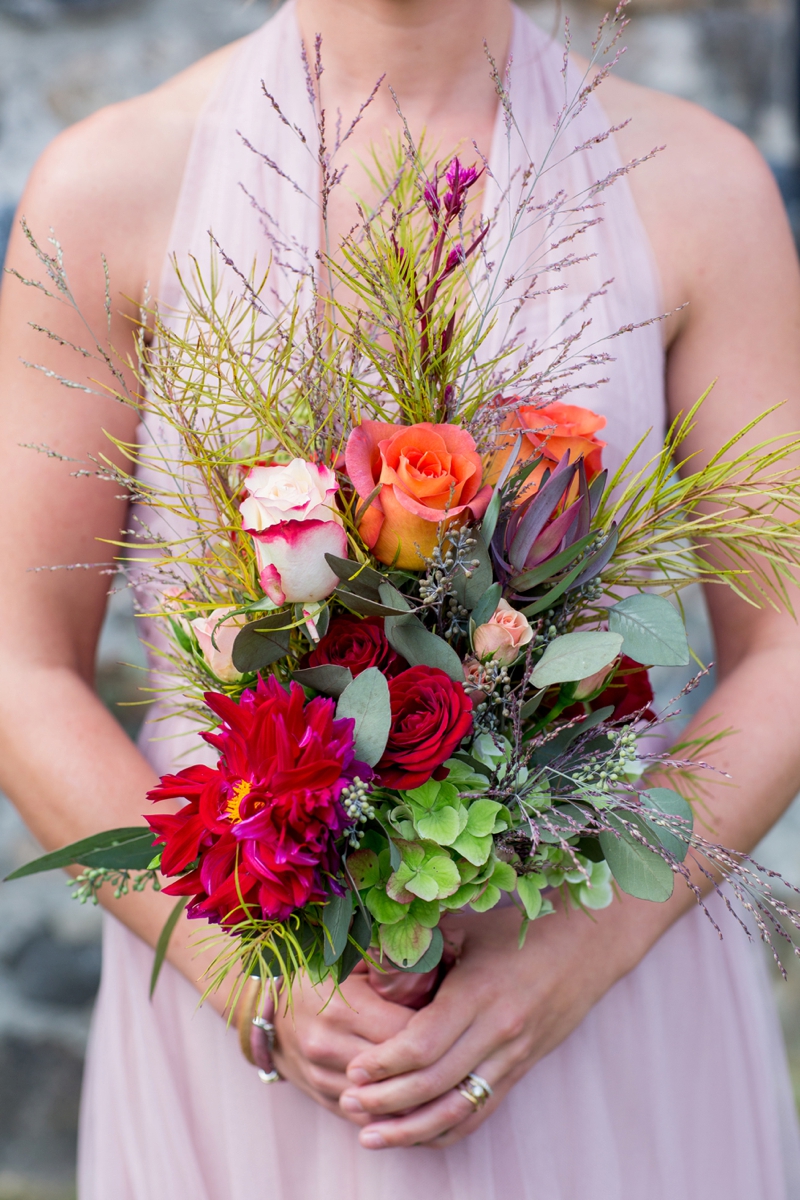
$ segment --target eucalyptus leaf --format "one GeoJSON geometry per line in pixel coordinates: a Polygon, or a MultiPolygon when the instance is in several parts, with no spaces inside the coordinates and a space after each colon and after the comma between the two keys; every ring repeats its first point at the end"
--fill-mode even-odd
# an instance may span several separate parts
{"type": "Polygon", "coordinates": [[[373,925],[370,915],[358,905],[350,930],[348,939],[339,961],[338,982],[342,983],[352,972],[364,956],[363,952],[368,950],[371,942],[373,925]]]}
{"type": "Polygon", "coordinates": [[[476,605],[472,613],[472,619],[477,627],[489,621],[496,610],[502,596],[502,585],[497,581],[491,585],[482,596],[476,605]]]}
{"type": "Polygon", "coordinates": [[[479,534],[475,533],[475,544],[469,552],[472,558],[478,565],[472,569],[472,574],[467,578],[463,571],[459,573],[454,580],[457,596],[468,610],[472,610],[493,582],[493,571],[487,541],[479,534]]]}
{"type": "Polygon", "coordinates": [[[406,660],[410,666],[423,665],[440,669],[456,682],[464,682],[463,665],[456,651],[443,639],[427,630],[418,618],[409,613],[401,617],[391,617],[386,620],[384,629],[387,639],[398,654],[406,660]]]}
{"type": "Polygon", "coordinates": [[[293,673],[292,678],[305,687],[309,687],[327,696],[338,698],[349,684],[353,682],[353,676],[349,668],[335,664],[323,664],[318,666],[300,669],[293,673]]]}
{"type": "Polygon", "coordinates": [[[40,857],[18,868],[6,877],[6,882],[43,872],[76,864],[84,865],[88,856],[96,853],[111,852],[129,845],[143,846],[144,839],[149,838],[149,856],[142,869],[146,869],[152,859],[157,848],[154,844],[155,835],[143,825],[103,831],[40,857]]]}
{"type": "Polygon", "coordinates": [[[377,593],[379,587],[385,581],[383,576],[377,571],[367,565],[348,559],[344,559],[332,554],[328,553],[324,556],[329,566],[341,581],[352,583],[358,581],[359,585],[370,588],[377,593]]]}
{"type": "Polygon", "coordinates": [[[388,608],[402,612],[411,612],[411,607],[407,598],[396,588],[390,582],[382,582],[379,588],[379,594],[381,602],[388,608]]]}
{"type": "Polygon", "coordinates": [[[599,725],[613,715],[614,706],[605,706],[587,715],[583,721],[564,729],[556,736],[551,738],[535,751],[534,760],[538,765],[545,765],[566,751],[577,738],[599,725]]]}
{"type": "MultiPolygon", "coordinates": [[[[609,821],[619,832],[619,836],[611,830],[603,830],[598,837],[607,863],[616,881],[622,890],[635,897],[655,902],[663,902],[671,897],[674,885],[673,871],[657,849],[653,849],[633,838],[624,825],[613,817],[608,817],[609,821]]],[[[650,845],[658,846],[658,841],[652,829],[642,819],[626,814],[626,820],[636,827],[650,845]]]]}
{"type": "Polygon", "coordinates": [[[127,870],[146,870],[160,848],[155,841],[157,834],[147,830],[139,838],[130,840],[117,846],[100,849],[84,854],[80,864],[87,868],[97,868],[127,870]]]}
{"type": "Polygon", "coordinates": [[[666,598],[652,593],[639,593],[625,598],[608,610],[608,629],[623,635],[622,652],[638,663],[655,666],[686,666],[691,659],[684,625],[679,613],[666,598]]]}
{"type": "Polygon", "coordinates": [[[340,586],[333,593],[343,606],[360,616],[391,616],[402,615],[406,612],[405,608],[400,609],[388,607],[384,604],[365,596],[359,595],[340,586]]]}
{"type": "Polygon", "coordinates": [[[347,944],[348,933],[353,910],[353,893],[348,889],[342,896],[332,896],[323,909],[323,924],[325,933],[323,957],[326,965],[331,967],[339,960],[347,944]]]}
{"type": "Polygon", "coordinates": [[[523,704],[520,710],[520,717],[524,722],[531,718],[536,712],[540,705],[546,690],[544,687],[535,692],[533,696],[529,697],[523,704]]]}
{"type": "Polygon", "coordinates": [[[478,565],[472,568],[469,578],[463,570],[456,571],[452,580],[452,590],[457,602],[472,610],[493,581],[493,571],[487,544],[479,533],[473,529],[471,534],[476,544],[468,550],[466,557],[478,565]]]}
{"type": "Polygon", "coordinates": [[[648,789],[640,794],[643,805],[666,815],[679,818],[681,823],[685,825],[685,838],[680,830],[676,831],[676,823],[672,823],[669,829],[652,821],[648,823],[665,849],[679,861],[683,861],[688,851],[693,825],[693,813],[690,805],[681,795],[672,789],[660,787],[648,789]]]}
{"type": "Polygon", "coordinates": [[[619,654],[623,639],[620,633],[600,631],[585,631],[570,633],[557,637],[549,644],[531,676],[531,682],[538,688],[564,682],[576,682],[593,674],[612,663],[619,654]]]}
{"type": "Polygon", "coordinates": [[[356,758],[373,766],[378,762],[386,748],[392,721],[388,683],[378,668],[371,667],[359,674],[342,692],[338,700],[336,712],[337,718],[351,718],[355,719],[354,738],[354,750],[356,758]]]}
{"type": "Polygon", "coordinates": [[[500,486],[495,487],[495,488],[486,510],[480,527],[482,536],[487,544],[491,543],[498,521],[502,500],[500,486]]]}
{"type": "Polygon", "coordinates": [[[233,645],[232,656],[233,665],[240,673],[250,673],[259,671],[286,656],[289,652],[292,618],[286,611],[272,614],[244,626],[237,635],[233,645]]]}

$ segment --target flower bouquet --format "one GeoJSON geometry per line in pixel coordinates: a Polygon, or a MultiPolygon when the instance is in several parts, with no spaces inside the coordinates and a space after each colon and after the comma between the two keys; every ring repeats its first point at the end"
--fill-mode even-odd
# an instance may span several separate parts
{"type": "MultiPolygon", "coordinates": [[[[386,198],[324,263],[325,288],[311,267],[312,304],[296,296],[275,314],[264,302],[269,282],[238,274],[240,295],[225,299],[219,277],[184,279],[185,319],[153,310],[154,349],[140,339],[141,394],[118,393],[142,415],[148,434],[139,445],[119,447],[132,469],[102,462],[99,473],[128,489],[141,515],[139,532],[121,553],[144,615],[159,625],[160,699],[192,720],[217,761],[189,762],[153,788],[146,826],[106,831],[19,869],[16,875],[79,863],[76,895],[96,900],[100,888],[159,887],[178,901],[157,948],[153,984],[180,912],[218,927],[219,944],[208,988],[232,977],[343,979],[363,960],[376,971],[438,971],[444,951],[442,924],[450,913],[516,904],[522,931],[563,903],[590,910],[612,904],[615,888],[649,901],[667,901],[678,877],[695,890],[693,863],[715,883],[722,874],[765,936],[796,918],[743,856],[712,844],[693,828],[701,745],[663,749],[647,669],[689,665],[691,655],[677,598],[696,579],[733,587],[754,603],[785,601],[799,559],[797,440],[744,443],[745,429],[698,471],[681,455],[698,407],[674,423],[661,450],[641,465],[635,447],[611,479],[602,465],[604,417],[566,400],[573,372],[566,349],[543,365],[511,339],[494,358],[480,354],[499,307],[488,250],[493,223],[469,218],[469,195],[483,173],[453,158],[441,175],[409,144],[378,171],[386,198]]],[[[568,210],[564,198],[535,210],[546,241],[568,210]]],[[[70,294],[59,256],[49,256],[31,240],[64,296],[70,294]]],[[[511,237],[534,207],[524,191],[511,237]]],[[[335,174],[323,154],[323,188],[335,174]]]]}

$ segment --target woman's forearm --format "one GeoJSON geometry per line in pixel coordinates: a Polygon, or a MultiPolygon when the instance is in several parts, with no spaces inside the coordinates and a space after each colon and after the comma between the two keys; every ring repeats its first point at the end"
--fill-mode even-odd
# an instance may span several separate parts
{"type": "MultiPolygon", "coordinates": [[[[106,829],[141,824],[148,805],[146,794],[156,781],[153,770],[88,685],[75,672],[65,667],[7,666],[0,673],[0,786],[13,802],[33,834],[48,851],[106,829]]],[[[108,888],[101,890],[100,902],[149,945],[154,946],[175,901],[150,889],[115,900],[108,888]]],[[[214,955],[194,949],[195,936],[207,929],[204,923],[182,919],[170,940],[169,961],[191,982],[204,991],[203,971],[214,955]]],[[[225,988],[209,1000],[221,1012],[228,992],[225,988]]]]}

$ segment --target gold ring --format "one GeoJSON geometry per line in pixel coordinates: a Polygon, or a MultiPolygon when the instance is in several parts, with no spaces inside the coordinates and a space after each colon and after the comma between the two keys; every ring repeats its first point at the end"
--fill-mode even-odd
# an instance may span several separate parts
{"type": "Polygon", "coordinates": [[[474,1073],[470,1073],[458,1086],[457,1091],[474,1106],[476,1110],[480,1109],[492,1095],[493,1090],[485,1079],[474,1073]]]}

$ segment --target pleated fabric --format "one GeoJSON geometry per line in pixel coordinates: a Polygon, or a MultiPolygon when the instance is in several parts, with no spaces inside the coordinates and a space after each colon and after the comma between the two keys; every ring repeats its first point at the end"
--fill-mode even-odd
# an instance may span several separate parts
{"type": "MultiPolygon", "coordinates": [[[[726,934],[722,941],[700,910],[676,923],[632,973],[615,985],[565,1042],[529,1072],[478,1131],[447,1151],[419,1148],[375,1153],[359,1148],[356,1130],[287,1084],[264,1086],[239,1052],[236,1036],[210,1008],[199,1008],[196,989],[166,966],[152,1002],[147,999],[153,952],[109,915],[105,921],[103,975],[89,1047],[82,1104],[79,1167],[79,1200],[408,1200],[409,1195],[458,1200],[677,1200],[714,1194],[730,1200],[797,1200],[800,1196],[800,1146],[783,1045],[759,948],[751,946],[714,899],[709,906],[726,934]]],[[[511,87],[516,123],[509,137],[500,111],[489,157],[485,212],[497,212],[495,280],[513,278],[484,351],[492,354],[515,332],[555,357],[557,339],[591,316],[584,341],[614,353],[613,361],[585,361],[579,380],[592,389],[574,397],[608,417],[606,463],[613,469],[641,438],[640,465],[660,446],[665,421],[663,352],[659,327],[651,323],[611,342],[603,341],[622,326],[647,322],[661,312],[660,290],[650,247],[623,174],[607,189],[594,188],[622,166],[602,110],[591,96],[551,151],[554,122],[577,81],[563,82],[560,49],[517,11],[511,49],[511,87]],[[533,219],[504,253],[522,173],[531,160],[544,169],[536,202],[560,193],[597,206],[588,215],[603,218],[583,232],[570,270],[547,272],[564,252],[552,250],[533,219]],[[535,299],[516,305],[534,266],[544,280],[535,299]],[[588,310],[577,312],[588,293],[596,294],[588,310]]],[[[296,16],[291,2],[242,45],[199,117],[174,221],[170,247],[184,273],[210,264],[209,232],[243,272],[275,263],[262,301],[276,312],[296,293],[307,297],[320,233],[315,159],[265,101],[261,80],[314,145],[296,16]],[[265,161],[277,162],[291,183],[265,161]],[[248,149],[240,134],[267,157],[248,149]]],[[[159,773],[207,755],[195,732],[161,705],[151,714],[141,738],[141,748],[159,773]]],[[[159,297],[179,315],[181,297],[167,264],[159,297]]],[[[156,457],[167,435],[146,418],[139,435],[156,457]]],[[[222,268],[222,293],[240,294],[237,277],[222,268]]],[[[140,510],[133,519],[154,523],[153,515],[140,510]]]]}

